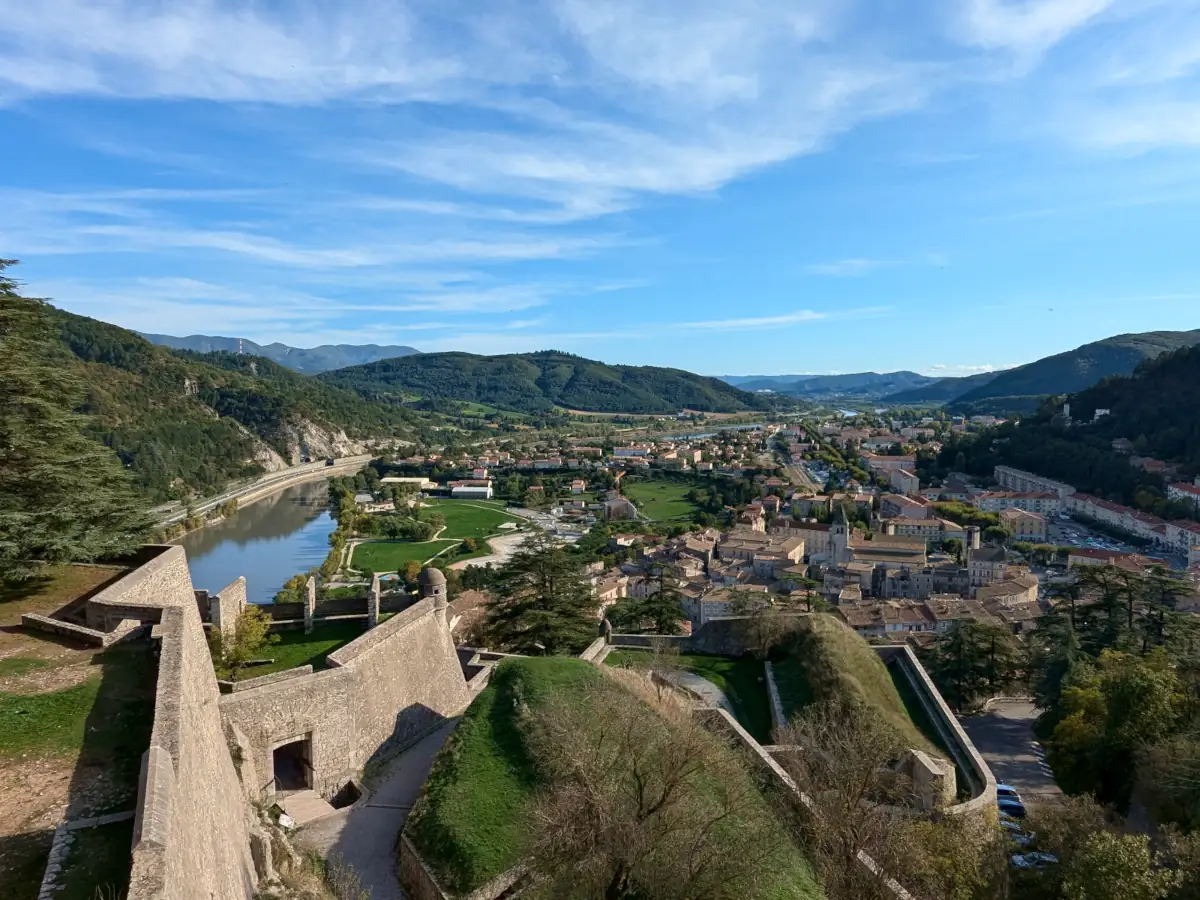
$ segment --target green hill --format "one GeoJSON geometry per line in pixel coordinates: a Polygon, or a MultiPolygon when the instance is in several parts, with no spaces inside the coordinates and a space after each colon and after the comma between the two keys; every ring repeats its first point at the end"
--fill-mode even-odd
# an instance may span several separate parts
{"type": "Polygon", "coordinates": [[[373,404],[354,394],[295,373],[261,357],[223,353],[203,355],[158,347],[126,329],[45,306],[57,325],[64,349],[64,364],[74,368],[87,386],[87,396],[80,410],[90,417],[89,431],[115,451],[134,476],[141,490],[153,499],[185,498],[198,493],[213,493],[231,480],[301,460],[357,450],[356,439],[409,435],[419,426],[420,414],[373,404]]]}
{"type": "Polygon", "coordinates": [[[785,715],[789,719],[810,703],[844,699],[864,704],[875,710],[883,721],[894,728],[908,746],[941,755],[913,721],[894,683],[886,665],[863,638],[833,615],[818,613],[803,618],[781,646],[772,651],[772,663],[785,715]]]}
{"type": "Polygon", "coordinates": [[[1118,335],[1002,372],[985,384],[976,386],[955,398],[950,408],[955,411],[960,406],[977,412],[984,408],[978,401],[992,401],[992,407],[999,398],[1022,398],[1022,408],[1029,408],[1028,398],[1078,392],[1090,387],[1106,377],[1131,374],[1140,363],[1169,351],[1200,344],[1200,330],[1154,332],[1118,335]]]}
{"type": "Polygon", "coordinates": [[[1002,373],[996,372],[985,372],[969,376],[943,378],[929,384],[885,396],[883,402],[899,405],[912,404],[944,404],[952,402],[968,392],[987,385],[1002,373]]]}
{"type": "Polygon", "coordinates": [[[305,374],[314,374],[335,369],[418,353],[414,348],[400,345],[322,345],[311,348],[296,348],[278,342],[262,345],[240,338],[200,335],[181,337],[157,334],[138,333],[152,343],[178,350],[188,350],[203,354],[225,352],[264,357],[289,369],[305,374]]]}
{"type": "Polygon", "coordinates": [[[709,412],[733,412],[768,408],[770,402],[715,379],[673,369],[650,367],[612,366],[554,350],[535,353],[487,356],[456,352],[412,355],[329,372],[318,377],[326,383],[357,392],[365,398],[396,403],[416,401],[461,401],[523,412],[544,412],[553,408],[618,413],[672,413],[687,409],[709,412]]]}
{"type": "Polygon", "coordinates": [[[943,448],[933,466],[924,468],[925,477],[943,477],[956,467],[981,476],[990,475],[996,465],[1010,465],[1073,484],[1078,490],[1141,509],[1169,519],[1192,514],[1183,503],[1166,501],[1163,479],[1130,465],[1129,456],[1115,452],[1112,441],[1122,437],[1132,442],[1132,453],[1157,458],[1176,464],[1186,481],[1200,473],[1200,345],[1176,350],[1142,362],[1132,375],[1107,378],[1094,386],[1066,397],[1073,421],[1069,426],[1061,415],[1063,402],[1045,403],[1034,415],[975,436],[967,435],[950,440],[943,448]],[[1094,420],[1096,409],[1110,409],[1110,413],[1094,420]]]}
{"type": "MultiPolygon", "coordinates": [[[[510,658],[496,668],[487,687],[474,700],[440,752],[404,829],[442,885],[459,896],[469,893],[522,861],[534,839],[539,798],[554,790],[560,777],[542,725],[548,709],[579,711],[570,731],[584,738],[608,764],[597,769],[632,792],[647,789],[646,774],[655,772],[654,755],[676,749],[679,724],[628,690],[612,675],[576,658],[510,658]],[[628,756],[606,756],[628,728],[636,735],[640,782],[633,777],[628,756]],[[602,742],[600,728],[610,728],[602,742]]],[[[751,802],[730,808],[723,820],[714,817],[710,833],[679,842],[669,831],[634,871],[633,876],[663,877],[682,861],[677,852],[702,851],[754,841],[757,851],[776,846],[748,876],[742,876],[704,896],[743,897],[752,900],[806,900],[823,896],[807,860],[793,842],[766,796],[750,789],[751,802]]],[[[684,782],[672,805],[687,803],[708,815],[719,792],[711,782],[720,776],[724,788],[750,788],[750,773],[723,743],[713,738],[695,777],[684,782]]]]}

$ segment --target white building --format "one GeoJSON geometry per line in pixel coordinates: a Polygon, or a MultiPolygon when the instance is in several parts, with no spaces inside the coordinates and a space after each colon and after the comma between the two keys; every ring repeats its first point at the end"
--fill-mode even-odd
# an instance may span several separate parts
{"type": "Polygon", "coordinates": [[[1076,489],[1070,485],[1007,466],[995,466],[994,475],[1001,486],[1010,491],[1027,492],[1049,492],[1058,494],[1061,499],[1074,493],[1076,489]]]}
{"type": "Polygon", "coordinates": [[[1191,503],[1194,509],[1200,510],[1200,485],[1184,483],[1173,483],[1168,486],[1167,491],[1168,499],[1173,500],[1184,500],[1191,503]]]}
{"type": "Polygon", "coordinates": [[[997,491],[983,493],[972,498],[973,505],[985,512],[1001,512],[1007,509],[1015,509],[1047,516],[1056,516],[1060,513],[1063,501],[1056,492],[1031,492],[997,491]]]}
{"type": "Polygon", "coordinates": [[[484,480],[455,481],[449,483],[451,497],[465,499],[492,499],[493,495],[492,483],[489,478],[484,480]]]}

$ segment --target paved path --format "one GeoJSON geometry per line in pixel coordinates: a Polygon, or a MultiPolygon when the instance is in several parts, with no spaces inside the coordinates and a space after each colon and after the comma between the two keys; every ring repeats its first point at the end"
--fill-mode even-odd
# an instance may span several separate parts
{"type": "Polygon", "coordinates": [[[297,843],[316,850],[328,858],[338,855],[358,873],[364,886],[371,889],[371,900],[405,900],[396,873],[396,842],[409,812],[426,779],[434,758],[457,722],[453,720],[394,759],[372,793],[367,799],[301,829],[297,835],[297,843]]]}
{"type": "Polygon", "coordinates": [[[985,714],[979,716],[961,717],[960,721],[970,738],[991,768],[998,782],[1005,783],[1017,789],[1027,801],[1049,800],[1059,797],[1062,793],[1045,761],[1045,756],[1031,729],[1037,712],[1031,703],[1022,701],[1002,701],[993,704],[985,714]]]}
{"type": "Polygon", "coordinates": [[[704,701],[709,706],[723,709],[736,716],[734,709],[725,693],[713,683],[699,675],[686,671],[678,671],[667,674],[668,679],[698,694],[704,701]]]}

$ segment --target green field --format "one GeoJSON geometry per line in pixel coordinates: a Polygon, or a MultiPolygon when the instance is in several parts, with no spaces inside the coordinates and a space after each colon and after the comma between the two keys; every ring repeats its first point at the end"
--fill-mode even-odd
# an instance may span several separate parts
{"type": "Polygon", "coordinates": [[[699,509],[696,505],[684,498],[692,486],[672,481],[643,481],[631,482],[624,479],[621,486],[623,495],[637,504],[641,514],[653,520],[664,520],[688,517],[699,509]]]}
{"type": "MultiPolygon", "coordinates": [[[[97,657],[92,675],[78,684],[62,690],[36,694],[0,693],[0,758],[39,754],[81,753],[87,759],[100,759],[126,776],[129,783],[135,786],[141,756],[150,740],[156,683],[156,662],[149,644],[142,642],[114,646],[97,657]]],[[[23,667],[26,672],[44,666],[23,667]]]]}
{"type": "MultiPolygon", "coordinates": [[[[771,742],[772,725],[763,664],[750,656],[735,658],[695,654],[680,654],[677,658],[681,667],[710,681],[725,693],[734,709],[735,715],[739,722],[759,743],[767,744],[771,742]]],[[[632,650],[612,651],[605,659],[605,664],[620,666],[648,663],[650,654],[646,651],[632,650]]]]}
{"type": "MultiPolygon", "coordinates": [[[[533,755],[530,738],[538,713],[554,695],[574,704],[587,704],[599,689],[617,691],[630,708],[643,702],[607,680],[597,668],[577,659],[547,657],[508,659],[497,667],[487,688],[475,699],[437,757],[425,786],[405,829],[440,882],[455,893],[467,893],[514,866],[521,859],[532,838],[532,814],[545,782],[533,755]]],[[[791,842],[765,867],[772,877],[753,895],[761,900],[805,900],[822,896],[805,857],[791,842]]],[[[746,810],[740,818],[719,824],[718,828],[750,829],[757,834],[778,836],[782,826],[765,796],[759,809],[746,810]]],[[[666,720],[656,720],[664,728],[670,728],[666,720]]]]}
{"type": "Polygon", "coordinates": [[[372,541],[356,546],[351,563],[352,567],[379,572],[401,571],[410,561],[424,563],[436,555],[468,538],[472,538],[480,542],[476,552],[459,554],[455,559],[462,560],[490,554],[492,549],[484,542],[485,538],[505,533],[499,526],[508,522],[522,523],[521,519],[504,512],[504,501],[468,500],[437,500],[427,503],[422,509],[423,516],[435,511],[445,519],[445,527],[437,540],[418,543],[403,541],[372,541]]]}
{"type": "Polygon", "coordinates": [[[422,563],[450,547],[459,544],[459,540],[439,540],[417,543],[409,541],[373,541],[361,544],[355,547],[352,564],[355,568],[368,569],[374,572],[388,572],[401,571],[411,561],[422,563]]]}
{"type": "Polygon", "coordinates": [[[468,538],[483,538],[501,533],[499,526],[507,522],[521,523],[520,519],[503,511],[503,505],[492,501],[454,500],[439,500],[429,504],[422,510],[423,515],[429,512],[436,512],[445,518],[446,528],[439,538],[449,538],[461,540],[468,538]]]}
{"type": "Polygon", "coordinates": [[[269,645],[262,651],[262,657],[275,660],[271,664],[249,667],[242,670],[242,680],[258,677],[310,664],[317,670],[326,668],[326,659],[328,655],[363,634],[366,628],[362,621],[330,622],[315,624],[312,634],[306,634],[301,629],[273,632],[280,639],[279,643],[269,645]]]}

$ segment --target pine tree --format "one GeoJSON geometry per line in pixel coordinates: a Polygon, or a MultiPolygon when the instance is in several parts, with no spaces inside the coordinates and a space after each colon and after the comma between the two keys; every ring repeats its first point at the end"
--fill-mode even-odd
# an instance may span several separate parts
{"type": "Polygon", "coordinates": [[[514,652],[545,655],[577,653],[596,636],[598,627],[598,601],[584,571],[584,559],[567,553],[558,542],[545,533],[539,532],[531,536],[509,562],[498,571],[492,599],[487,608],[486,634],[497,647],[514,652]]]}
{"type": "Polygon", "coordinates": [[[83,397],[83,384],[72,374],[46,303],[19,295],[16,282],[2,273],[15,262],[0,259],[0,583],[13,584],[37,575],[44,565],[116,556],[132,550],[146,535],[150,524],[135,498],[131,480],[112,451],[82,433],[86,419],[72,410],[83,397]]]}

